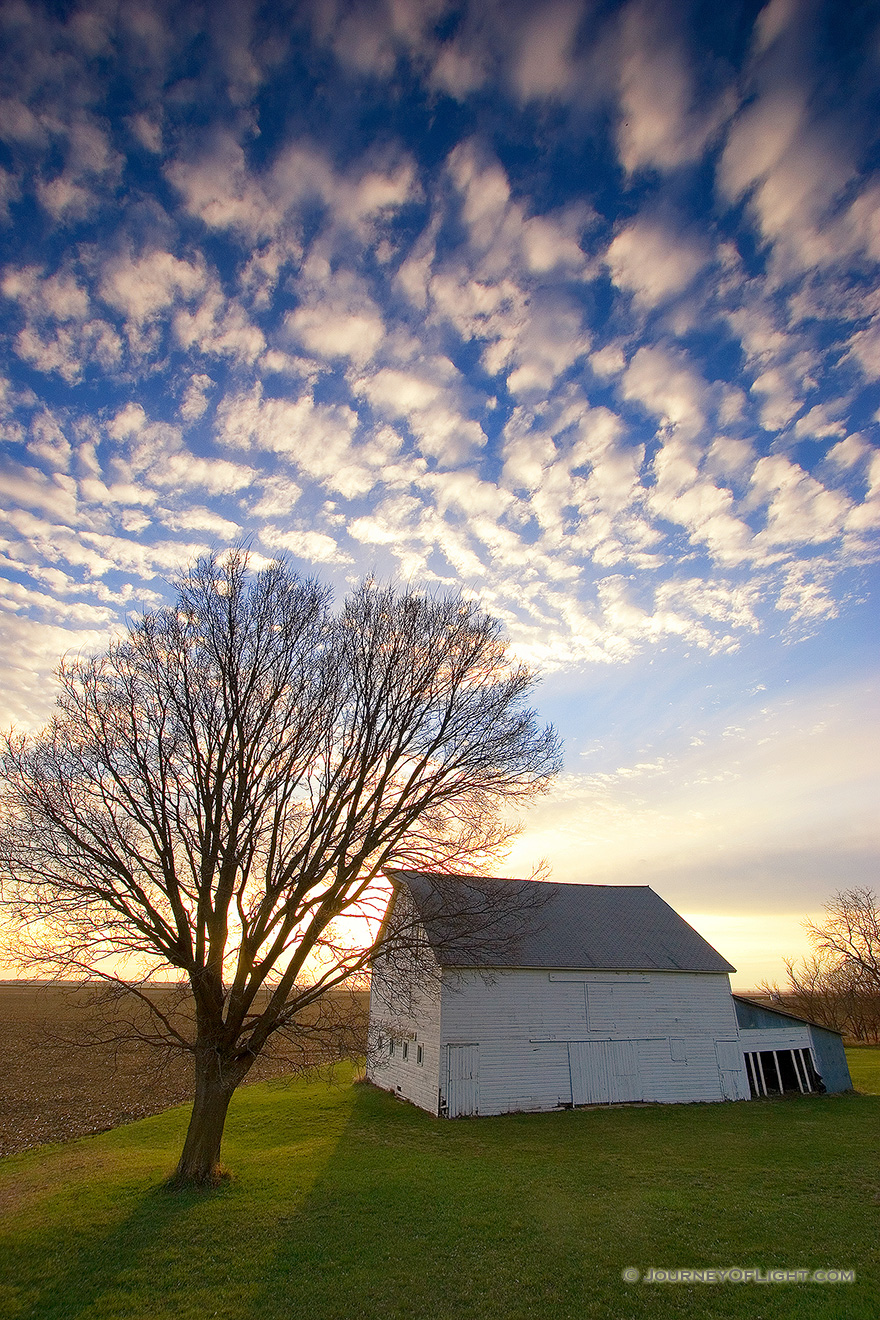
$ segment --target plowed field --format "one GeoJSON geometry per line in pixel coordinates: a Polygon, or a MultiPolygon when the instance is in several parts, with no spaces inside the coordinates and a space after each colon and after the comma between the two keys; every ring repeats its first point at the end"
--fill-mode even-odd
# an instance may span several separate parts
{"type": "MultiPolygon", "coordinates": [[[[3,1062],[0,1068],[0,1156],[48,1142],[62,1141],[119,1126],[192,1098],[191,1061],[187,1054],[169,1056],[141,1042],[86,1044],[95,1034],[110,1037],[119,1033],[119,1018],[104,1006],[95,1004],[93,992],[78,987],[27,983],[0,983],[0,1038],[3,1044],[3,1062]]],[[[334,1024],[313,1041],[294,1047],[287,1042],[270,1045],[249,1073],[248,1082],[264,1080],[353,1052],[362,1038],[365,1049],[367,995],[338,996],[334,1024]]],[[[163,1007],[171,1007],[177,996],[172,989],[156,988],[150,992],[163,1007]]]]}

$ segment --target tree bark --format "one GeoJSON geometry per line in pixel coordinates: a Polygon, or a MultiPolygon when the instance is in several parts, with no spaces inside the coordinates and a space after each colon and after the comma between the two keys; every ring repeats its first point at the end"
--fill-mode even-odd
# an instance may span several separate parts
{"type": "Polygon", "coordinates": [[[195,1096],[188,1129],[182,1153],[171,1186],[176,1187],[209,1187],[218,1185],[222,1176],[219,1160],[222,1140],[229,1103],[241,1077],[237,1069],[224,1070],[222,1058],[214,1051],[196,1051],[195,1096]]]}

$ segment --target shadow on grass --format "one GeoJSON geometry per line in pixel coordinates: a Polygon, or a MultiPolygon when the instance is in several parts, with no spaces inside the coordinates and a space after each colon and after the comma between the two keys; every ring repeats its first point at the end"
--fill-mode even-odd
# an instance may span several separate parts
{"type": "MultiPolygon", "coordinates": [[[[348,1088],[314,1084],[305,1087],[304,1104],[297,1090],[274,1082],[242,1097],[230,1114],[225,1150],[233,1175],[213,1189],[173,1189],[154,1159],[143,1155],[153,1133],[136,1142],[136,1127],[80,1144],[74,1178],[63,1176],[72,1150],[44,1152],[43,1161],[30,1157],[16,1182],[26,1190],[29,1178],[39,1177],[39,1195],[27,1202],[24,1216],[7,1215],[0,1250],[0,1315],[6,1320],[200,1320],[203,1316],[251,1320],[253,1294],[259,1290],[275,1253],[282,1204],[293,1214],[330,1158],[346,1120],[348,1088]],[[56,1186],[50,1184],[53,1160],[61,1173],[56,1186]],[[91,1153],[96,1163],[90,1170],[84,1161],[91,1153]]],[[[154,1149],[170,1175],[174,1165],[177,1134],[165,1129],[154,1149]]]]}
{"type": "MultiPolygon", "coordinates": [[[[13,1315],[31,1320],[73,1320],[80,1316],[141,1314],[138,1296],[142,1291],[145,1262],[155,1262],[157,1245],[176,1236],[180,1225],[204,1197],[200,1192],[171,1192],[162,1184],[139,1194],[129,1214],[101,1233],[88,1224],[56,1236],[45,1235],[43,1258],[35,1269],[32,1241],[26,1240],[6,1253],[4,1272],[9,1280],[23,1280],[13,1315]]],[[[226,1187],[210,1194],[222,1197],[226,1187]]]]}
{"type": "Polygon", "coordinates": [[[435,1119],[370,1088],[360,1086],[346,1126],[330,1160],[297,1214],[279,1226],[275,1252],[249,1313],[261,1320],[423,1320],[466,1316],[473,1320],[606,1320],[610,1317],[792,1320],[807,1313],[815,1320],[872,1320],[880,1314],[875,1236],[865,1220],[867,1189],[860,1186],[876,1155],[857,1152],[854,1136],[880,1117],[880,1106],[857,1097],[809,1097],[772,1106],[728,1105],[627,1107],[451,1122],[435,1119]],[[621,1274],[626,1269],[857,1268],[857,1285],[627,1285],[621,1274]]]}
{"type": "MultiPolygon", "coordinates": [[[[367,1086],[273,1085],[253,1090],[231,1114],[225,1157],[236,1177],[213,1192],[171,1192],[144,1184],[152,1176],[142,1152],[159,1130],[112,1135],[91,1149],[117,1161],[115,1176],[92,1173],[12,1225],[5,1320],[406,1320],[527,1320],[714,1318],[854,1320],[880,1315],[875,1234],[869,1223],[869,1202],[876,1188],[874,1124],[880,1129],[880,1100],[873,1097],[805,1098],[773,1105],[627,1107],[451,1122],[435,1119],[367,1086]],[[856,1268],[860,1284],[847,1288],[624,1285],[620,1272],[626,1268],[856,1268]]],[[[163,1159],[176,1137],[168,1126],[161,1132],[163,1159]]]]}

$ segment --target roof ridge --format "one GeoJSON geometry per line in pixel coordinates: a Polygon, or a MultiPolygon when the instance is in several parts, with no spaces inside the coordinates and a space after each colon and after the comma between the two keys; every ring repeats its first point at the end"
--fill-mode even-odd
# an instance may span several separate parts
{"type": "Polygon", "coordinates": [[[529,877],[501,876],[489,876],[455,872],[431,871],[417,868],[391,867],[382,872],[387,876],[400,875],[416,875],[431,879],[483,881],[493,881],[554,886],[567,889],[579,888],[625,890],[645,889],[655,893],[647,884],[612,884],[604,882],[570,881],[547,879],[533,879],[529,877]]]}

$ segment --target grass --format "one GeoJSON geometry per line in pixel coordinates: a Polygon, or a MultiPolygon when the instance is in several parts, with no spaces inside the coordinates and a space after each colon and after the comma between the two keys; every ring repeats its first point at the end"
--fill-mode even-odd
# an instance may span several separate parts
{"type": "Polygon", "coordinates": [[[863,1046],[859,1047],[847,1047],[846,1054],[855,1090],[869,1094],[880,1095],[880,1046],[863,1046]]]}
{"type": "MultiPolygon", "coordinates": [[[[174,1164],[188,1114],[180,1108],[92,1138],[12,1156],[0,1163],[0,1315],[9,1320],[377,1320],[386,1318],[496,1320],[666,1320],[671,1317],[860,1320],[880,1314],[878,1249],[880,1095],[849,1095],[721,1105],[622,1107],[446,1123],[345,1078],[332,1087],[322,1080],[261,1083],[239,1093],[233,1102],[223,1154],[235,1177],[213,1194],[170,1194],[157,1186],[174,1164]],[[856,1270],[855,1284],[624,1284],[622,1268],[734,1267],[856,1270]]],[[[853,1051],[856,1084],[878,1091],[878,1051],[853,1051]]]]}

